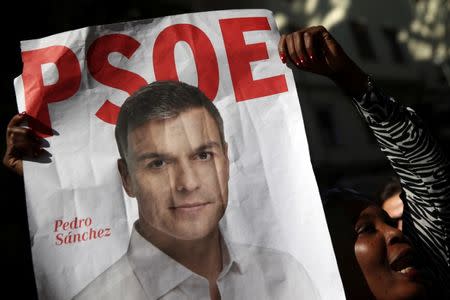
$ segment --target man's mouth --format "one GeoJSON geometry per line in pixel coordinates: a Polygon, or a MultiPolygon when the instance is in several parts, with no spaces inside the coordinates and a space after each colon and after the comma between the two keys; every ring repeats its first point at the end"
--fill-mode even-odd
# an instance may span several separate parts
{"type": "Polygon", "coordinates": [[[193,203],[185,203],[178,205],[172,206],[171,209],[178,211],[194,212],[203,208],[210,203],[208,202],[195,202],[193,203]]]}

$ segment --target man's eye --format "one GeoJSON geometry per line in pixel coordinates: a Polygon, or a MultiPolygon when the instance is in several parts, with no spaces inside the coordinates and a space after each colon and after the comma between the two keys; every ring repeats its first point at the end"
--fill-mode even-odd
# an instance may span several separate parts
{"type": "Polygon", "coordinates": [[[201,153],[197,154],[197,158],[200,160],[207,160],[211,159],[212,155],[212,153],[208,152],[199,152],[201,153]]]}
{"type": "Polygon", "coordinates": [[[155,160],[151,162],[150,162],[148,166],[153,169],[159,169],[165,166],[166,164],[166,162],[162,160],[155,160]]]}

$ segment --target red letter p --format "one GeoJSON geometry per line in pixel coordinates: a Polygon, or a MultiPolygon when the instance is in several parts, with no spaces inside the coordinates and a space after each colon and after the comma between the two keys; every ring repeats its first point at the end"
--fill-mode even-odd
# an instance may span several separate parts
{"type": "Polygon", "coordinates": [[[48,108],[48,104],[64,100],[74,95],[78,90],[80,85],[81,77],[80,65],[76,56],[70,49],[64,46],[51,46],[46,48],[22,52],[22,59],[24,64],[22,77],[24,86],[26,112],[36,120],[30,120],[30,125],[41,137],[53,136],[48,108]],[[44,80],[41,68],[42,64],[52,63],[55,64],[58,71],[58,78],[57,82],[48,85],[44,85],[44,80]]]}

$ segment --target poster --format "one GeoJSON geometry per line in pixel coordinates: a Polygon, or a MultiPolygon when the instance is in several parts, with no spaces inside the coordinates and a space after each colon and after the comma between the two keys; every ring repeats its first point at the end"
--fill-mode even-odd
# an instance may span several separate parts
{"type": "MultiPolygon", "coordinates": [[[[19,111],[25,111],[38,121],[29,124],[45,138],[49,155],[24,163],[25,183],[34,269],[39,296],[43,299],[136,298],[180,299],[187,298],[206,299],[218,292],[223,299],[248,299],[250,295],[268,299],[296,299],[313,295],[319,299],[345,299],[311,164],[293,73],[281,62],[277,52],[279,34],[271,12],[266,10],[229,10],[188,14],[83,28],[21,43],[23,74],[14,80],[19,111]],[[127,158],[123,160],[130,172],[118,173],[120,155],[116,144],[115,131],[121,106],[130,95],[147,84],[165,80],[180,81],[201,90],[218,111],[223,121],[223,142],[217,121],[203,108],[188,109],[160,123],[162,129],[153,134],[146,134],[155,128],[141,123],[127,133],[127,149],[136,155],[141,141],[150,141],[155,149],[143,156],[152,172],[159,169],[168,178],[156,187],[155,180],[141,185],[127,158]],[[168,193],[169,208],[203,225],[208,223],[220,246],[220,264],[216,291],[209,294],[208,281],[198,276],[190,262],[184,263],[142,228],[157,228],[179,241],[190,238],[174,234],[164,220],[157,222],[166,211],[154,201],[162,190],[168,193]],[[195,218],[214,205],[187,201],[178,208],[177,194],[191,195],[191,190],[215,192],[222,209],[214,215],[219,224],[195,218]],[[208,176],[185,167],[205,162],[214,164],[216,170],[208,176]],[[151,248],[165,264],[150,262],[143,253],[151,248]],[[193,137],[199,132],[207,135],[207,148],[193,137]],[[152,205],[146,208],[142,195],[150,189],[152,205]],[[183,143],[173,136],[172,126],[182,132],[183,143]],[[124,174],[131,174],[128,190],[123,189],[124,174]],[[130,139],[130,133],[138,135],[130,139]]],[[[213,251],[206,251],[208,258],[213,251]]]]}

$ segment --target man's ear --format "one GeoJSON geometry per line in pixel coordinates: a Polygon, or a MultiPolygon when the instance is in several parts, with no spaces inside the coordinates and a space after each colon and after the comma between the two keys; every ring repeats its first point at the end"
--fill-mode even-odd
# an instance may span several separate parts
{"type": "Polygon", "coordinates": [[[135,197],[134,190],[132,185],[131,180],[126,162],[124,159],[121,158],[117,160],[118,169],[121,176],[122,182],[122,184],[127,194],[131,197],[135,197]]]}
{"type": "Polygon", "coordinates": [[[223,144],[224,154],[227,160],[229,160],[228,157],[228,145],[225,141],[223,144]]]}
{"type": "Polygon", "coordinates": [[[228,177],[229,180],[229,167],[230,169],[229,164],[230,164],[228,156],[228,144],[225,142],[224,141],[223,148],[224,153],[227,163],[227,172],[226,176],[228,177]]]}

